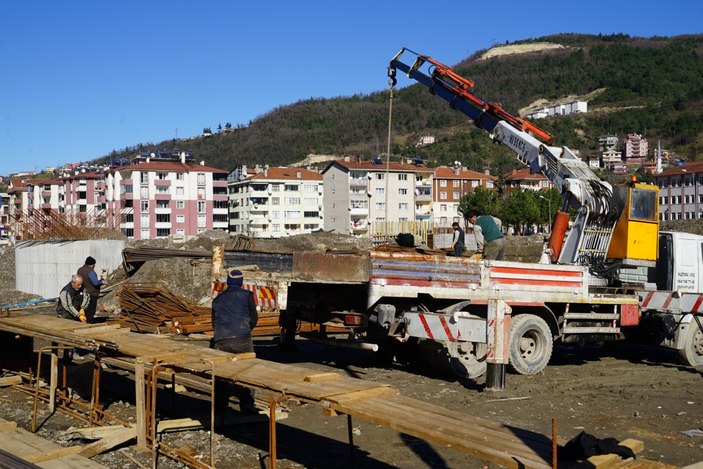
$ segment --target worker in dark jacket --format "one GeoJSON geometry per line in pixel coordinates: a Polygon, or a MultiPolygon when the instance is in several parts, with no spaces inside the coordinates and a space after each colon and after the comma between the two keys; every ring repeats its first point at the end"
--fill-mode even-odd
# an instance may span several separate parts
{"type": "MultiPolygon", "coordinates": [[[[232,353],[245,353],[254,351],[251,333],[258,320],[258,316],[252,292],[242,288],[243,282],[243,273],[238,270],[233,270],[228,273],[226,290],[218,295],[212,302],[212,321],[214,332],[212,347],[216,349],[232,353]]],[[[254,399],[251,391],[247,388],[237,387],[234,393],[240,399],[240,411],[247,413],[259,413],[254,406],[254,399]]],[[[216,383],[215,413],[222,418],[228,405],[228,397],[226,393],[226,383],[216,383]]]]}
{"type": "Polygon", "coordinates": [[[453,235],[452,248],[456,257],[461,257],[466,248],[465,245],[465,234],[458,222],[453,222],[452,226],[453,230],[453,235]]]}
{"type": "Polygon", "coordinates": [[[81,276],[77,275],[73,275],[70,282],[61,290],[57,303],[56,308],[58,316],[63,318],[79,320],[83,323],[87,321],[85,310],[89,302],[89,295],[85,294],[83,287],[83,280],[81,276]]]}
{"type": "Polygon", "coordinates": [[[469,211],[467,218],[473,225],[478,250],[477,254],[480,254],[484,259],[501,260],[505,260],[505,239],[500,227],[500,219],[487,215],[481,215],[476,211],[469,211]]]}
{"type": "Polygon", "coordinates": [[[97,303],[100,293],[101,286],[105,285],[107,281],[100,279],[95,271],[96,260],[92,257],[88,256],[85,261],[85,263],[82,267],[78,269],[77,274],[83,278],[84,288],[86,293],[89,297],[89,301],[88,305],[85,309],[86,318],[88,323],[93,323],[97,307],[97,303]]]}

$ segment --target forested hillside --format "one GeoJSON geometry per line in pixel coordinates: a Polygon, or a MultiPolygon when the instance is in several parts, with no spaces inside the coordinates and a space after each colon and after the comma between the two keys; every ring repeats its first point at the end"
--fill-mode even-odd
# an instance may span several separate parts
{"type": "MultiPolygon", "coordinates": [[[[654,148],[657,140],[678,159],[703,158],[703,35],[673,37],[635,38],[624,35],[600,36],[563,34],[517,42],[512,44],[553,43],[564,47],[527,53],[500,55],[484,59],[482,50],[454,67],[458,72],[476,82],[475,92],[490,101],[501,103],[511,114],[536,102],[560,102],[592,94],[586,114],[541,119],[536,123],[554,135],[556,144],[578,149],[584,155],[596,153],[598,136],[606,133],[621,136],[637,132],[648,138],[654,148]]],[[[277,108],[243,126],[205,138],[166,141],[155,144],[139,144],[110,156],[132,158],[139,149],[163,148],[194,151],[197,160],[205,160],[208,165],[228,169],[242,163],[284,165],[299,161],[311,153],[359,155],[367,159],[379,152],[385,153],[387,142],[389,90],[380,90],[370,95],[325,99],[312,99],[277,108]]],[[[446,164],[457,160],[473,170],[491,169],[494,175],[516,166],[512,153],[491,143],[486,133],[477,129],[460,113],[449,108],[444,101],[430,94],[425,87],[400,76],[393,104],[392,157],[422,156],[428,164],[446,164]],[[436,144],[417,149],[413,144],[425,133],[437,137],[436,144]]],[[[442,50],[418,50],[443,62],[442,50]]],[[[383,78],[384,69],[376,72],[383,78]]]]}

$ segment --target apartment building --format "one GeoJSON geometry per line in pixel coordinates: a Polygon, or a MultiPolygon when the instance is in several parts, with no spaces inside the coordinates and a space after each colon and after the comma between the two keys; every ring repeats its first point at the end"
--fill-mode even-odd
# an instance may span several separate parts
{"type": "Polygon", "coordinates": [[[276,238],[319,231],[323,226],[323,176],[315,171],[303,168],[271,167],[265,166],[253,175],[249,174],[245,168],[238,168],[230,173],[229,184],[229,229],[231,233],[240,234],[261,238],[276,238]]]}
{"type": "Polygon", "coordinates": [[[648,156],[648,143],[647,139],[638,134],[629,134],[624,143],[624,155],[626,164],[639,164],[644,163],[648,156]]]}
{"type": "Polygon", "coordinates": [[[547,190],[554,187],[552,183],[544,175],[540,173],[531,174],[528,167],[518,170],[513,170],[509,173],[504,174],[503,179],[505,184],[504,189],[504,193],[508,194],[516,190],[520,189],[537,191],[540,190],[547,190]]]}
{"type": "Polygon", "coordinates": [[[62,204],[64,192],[63,182],[59,179],[33,179],[27,181],[27,190],[28,204],[32,209],[58,213],[63,210],[62,204]]]}
{"type": "MultiPolygon", "coordinates": [[[[228,230],[227,171],[188,161],[184,153],[176,158],[168,156],[162,158],[144,157],[137,159],[135,164],[111,168],[105,175],[104,198],[107,226],[121,231],[125,236],[135,239],[151,239],[173,236],[186,239],[212,229],[228,230]]],[[[91,201],[97,205],[103,204],[99,191],[91,201]]]]}
{"type": "Polygon", "coordinates": [[[432,205],[433,223],[435,227],[450,227],[454,221],[461,222],[462,216],[458,210],[460,201],[463,196],[474,191],[479,187],[491,190],[496,188],[497,176],[491,176],[488,172],[484,173],[472,171],[457,164],[451,167],[443,166],[434,168],[432,186],[432,205]]]}
{"type": "Polygon", "coordinates": [[[698,219],[703,218],[703,162],[690,162],[682,165],[668,167],[660,173],[655,175],[655,180],[660,189],[660,220],[698,219]]]}
{"type": "Polygon", "coordinates": [[[433,170],[427,167],[418,159],[403,163],[397,162],[385,162],[376,156],[372,161],[352,160],[347,158],[333,162],[323,171],[324,191],[324,229],[359,236],[369,234],[370,223],[381,223],[386,221],[403,222],[430,220],[432,207],[432,185],[433,170]]]}

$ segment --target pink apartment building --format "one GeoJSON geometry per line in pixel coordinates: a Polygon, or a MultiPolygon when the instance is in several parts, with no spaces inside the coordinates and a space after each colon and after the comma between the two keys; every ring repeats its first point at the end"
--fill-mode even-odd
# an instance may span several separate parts
{"type": "Polygon", "coordinates": [[[210,229],[228,230],[228,214],[227,171],[187,161],[183,155],[180,160],[172,159],[154,159],[146,158],[143,162],[109,169],[105,178],[105,193],[106,217],[108,226],[118,230],[131,239],[153,239],[172,235],[183,238],[189,238],[210,229]]]}

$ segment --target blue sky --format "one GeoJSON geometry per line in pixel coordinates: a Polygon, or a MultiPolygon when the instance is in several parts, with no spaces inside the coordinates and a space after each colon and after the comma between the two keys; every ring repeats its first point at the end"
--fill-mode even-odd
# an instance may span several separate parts
{"type": "MultiPolygon", "coordinates": [[[[563,32],[603,34],[620,33],[644,37],[702,33],[703,4],[700,0],[546,1],[453,2],[403,1],[276,1],[263,2],[155,0],[151,1],[56,1],[42,0],[29,2],[7,1],[0,3],[0,175],[89,160],[129,146],[200,134],[205,126],[213,129],[228,122],[244,125],[275,108],[313,97],[331,97],[366,94],[387,88],[386,65],[403,45],[452,65],[479,50],[498,44],[563,32]]],[[[400,86],[411,84],[401,77],[400,86]]]]}

